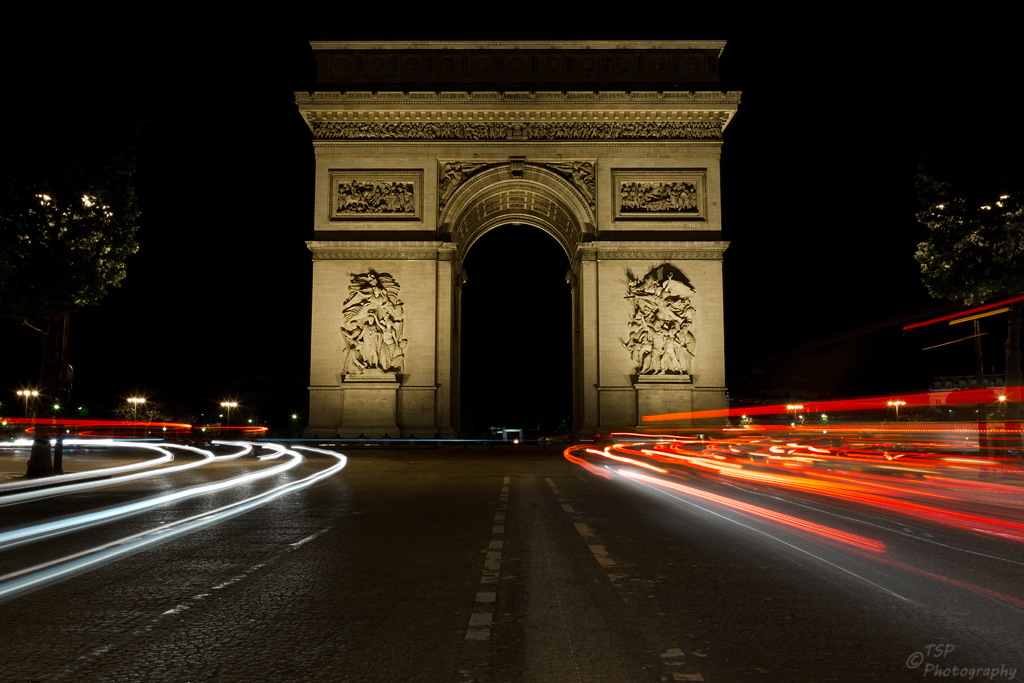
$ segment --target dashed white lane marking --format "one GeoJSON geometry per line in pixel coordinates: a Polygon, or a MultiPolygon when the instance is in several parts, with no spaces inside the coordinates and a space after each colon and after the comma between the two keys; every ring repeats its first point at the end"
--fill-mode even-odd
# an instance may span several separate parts
{"type": "MultiPolygon", "coordinates": [[[[497,598],[497,592],[488,590],[476,593],[475,608],[471,614],[466,634],[466,640],[489,640],[493,617],[493,612],[488,611],[489,607],[495,605],[497,598]]],[[[489,542],[488,548],[484,550],[485,558],[480,583],[482,587],[498,583],[501,565],[503,540],[494,539],[489,542]]],[[[492,535],[503,535],[509,491],[510,477],[505,476],[501,487],[492,527],[492,535]]]]}
{"type": "Polygon", "coordinates": [[[297,548],[313,540],[319,536],[325,533],[333,527],[326,527],[328,528],[321,529],[306,537],[297,542],[290,544],[290,547],[297,548]]]}
{"type": "Polygon", "coordinates": [[[493,615],[491,613],[483,612],[475,612],[470,615],[469,627],[472,628],[476,627],[478,628],[485,627],[489,628],[492,622],[493,615]]]}
{"type": "MultiPolygon", "coordinates": [[[[616,562],[612,559],[604,546],[596,543],[597,539],[594,533],[586,524],[579,520],[581,515],[567,502],[551,478],[544,478],[552,492],[556,497],[562,509],[573,521],[574,526],[587,545],[601,567],[607,569],[617,566],[616,562]]],[[[609,577],[613,579],[622,578],[623,574],[613,574],[609,573],[609,577]]]]}
{"type": "MultiPolygon", "coordinates": [[[[598,542],[598,538],[592,529],[582,521],[580,513],[571,506],[557,487],[551,478],[545,478],[546,482],[562,508],[572,521],[573,525],[586,544],[595,559],[613,582],[626,576],[622,573],[614,559],[609,554],[606,548],[598,542]]],[[[668,681],[670,676],[672,681],[705,681],[700,673],[680,673],[676,671],[672,671],[670,667],[686,666],[688,662],[684,659],[684,652],[679,648],[670,648],[660,655],[666,667],[665,675],[661,679],[668,681]]]]}
{"type": "Polygon", "coordinates": [[[592,530],[584,523],[578,522],[574,522],[575,527],[581,536],[587,539],[594,537],[592,530]]]}
{"type": "Polygon", "coordinates": [[[173,614],[189,609],[190,605],[182,604],[173,608],[162,613],[162,615],[168,615],[173,614]]]}
{"type": "Polygon", "coordinates": [[[242,573],[226,581],[212,587],[211,590],[219,590],[234,584],[246,578],[246,577],[262,568],[267,563],[258,563],[242,573]]]}
{"type": "MultiPolygon", "coordinates": [[[[302,545],[330,530],[334,527],[326,527],[297,542],[291,543],[274,557],[266,561],[255,564],[243,572],[210,588],[211,591],[224,589],[243,580],[286,553],[292,552],[302,545]]],[[[81,657],[62,670],[51,674],[51,678],[58,679],[74,673],[76,669],[85,664],[92,662],[111,651],[115,646],[107,644],[81,657]]],[[[130,634],[131,638],[141,636],[151,631],[166,617],[184,612],[194,606],[187,603],[183,603],[161,613],[144,626],[130,634]]],[[[212,596],[213,592],[203,592],[190,597],[190,601],[197,602],[212,596]]]]}
{"type": "Polygon", "coordinates": [[[602,567],[611,567],[616,566],[615,561],[610,558],[606,549],[600,545],[588,545],[595,558],[602,567]]]}

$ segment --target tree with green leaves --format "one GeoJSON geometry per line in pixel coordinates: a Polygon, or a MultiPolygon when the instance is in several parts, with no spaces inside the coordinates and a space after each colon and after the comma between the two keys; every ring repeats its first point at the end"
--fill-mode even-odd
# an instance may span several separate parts
{"type": "MultiPolygon", "coordinates": [[[[118,287],[126,275],[126,260],[139,249],[136,237],[140,213],[134,189],[136,130],[128,141],[85,156],[51,158],[46,168],[28,163],[7,165],[0,181],[0,317],[9,319],[41,342],[43,349],[39,389],[51,404],[65,400],[66,358],[69,314],[100,302],[112,287],[118,287]]],[[[39,428],[29,461],[27,476],[43,476],[53,473],[48,428],[39,428]]]]}
{"type": "MultiPolygon", "coordinates": [[[[945,182],[920,169],[917,178],[918,197],[922,207],[916,218],[929,229],[929,239],[919,244],[915,257],[921,268],[922,280],[931,296],[961,302],[967,306],[1024,295],[1024,187],[1009,187],[1007,182],[970,184],[945,182]]],[[[1010,304],[1006,358],[1006,384],[1009,388],[1022,386],[1020,330],[1024,300],[1010,304]]],[[[1007,419],[1020,420],[1020,402],[1008,402],[1007,419]]]]}

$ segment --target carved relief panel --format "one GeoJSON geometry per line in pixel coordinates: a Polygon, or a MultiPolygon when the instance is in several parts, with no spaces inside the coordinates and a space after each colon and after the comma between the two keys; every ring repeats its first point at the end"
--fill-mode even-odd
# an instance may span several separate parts
{"type": "Polygon", "coordinates": [[[612,170],[614,218],[618,220],[640,219],[645,220],[669,219],[674,220],[707,220],[706,169],[639,169],[635,170],[612,170]]]}
{"type": "Polygon", "coordinates": [[[696,339],[692,329],[696,310],[692,301],[695,291],[687,277],[677,267],[665,262],[638,278],[630,269],[626,269],[627,286],[625,298],[629,300],[631,312],[628,324],[628,339],[620,339],[620,343],[630,355],[636,375],[668,375],[691,376],[696,350],[696,339]]]}
{"type": "Polygon", "coordinates": [[[330,220],[418,220],[422,218],[423,186],[423,172],[419,170],[334,170],[329,173],[330,193],[330,220]]]}
{"type": "Polygon", "coordinates": [[[405,318],[404,305],[400,298],[400,285],[391,275],[370,269],[365,273],[352,275],[348,295],[342,305],[344,323],[341,328],[343,345],[341,363],[341,374],[362,374],[367,371],[392,372],[404,373],[405,369],[405,353],[409,342],[404,336],[405,318]]]}

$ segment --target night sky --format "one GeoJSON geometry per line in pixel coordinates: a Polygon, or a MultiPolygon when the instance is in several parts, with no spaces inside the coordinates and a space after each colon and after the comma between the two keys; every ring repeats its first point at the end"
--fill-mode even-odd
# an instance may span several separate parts
{"type": "MultiPolygon", "coordinates": [[[[659,32],[586,21],[519,30],[444,26],[433,12],[411,13],[396,27],[374,20],[371,10],[349,10],[335,22],[314,16],[302,26],[282,21],[208,17],[195,24],[172,20],[154,27],[108,26],[96,18],[69,17],[55,30],[4,44],[5,160],[7,167],[63,147],[96,142],[142,120],[138,183],[142,212],[139,253],[129,261],[126,281],[99,306],[73,316],[70,355],[76,373],[72,403],[87,405],[95,416],[138,391],[185,414],[211,413],[224,398],[238,397],[274,424],[285,424],[288,413],[305,410],[308,378],[311,263],[304,241],[312,238],[314,164],[310,133],[295,108],[293,90],[314,89],[311,39],[512,39],[712,38],[729,40],[721,61],[722,89],[744,91],[738,114],[725,132],[722,167],[725,262],[727,372],[732,398],[808,393],[823,397],[924,390],[933,375],[974,372],[970,341],[925,352],[921,348],[970,334],[949,328],[902,334],[901,325],[957,309],[927,296],[912,257],[926,230],[915,222],[914,171],[922,156],[992,174],[1022,150],[1015,100],[1021,59],[1009,28],[988,27],[986,18],[958,17],[952,25],[877,26],[867,18],[849,18],[816,28],[783,15],[733,22],[658,21],[659,32]]],[[[492,324],[485,338],[463,338],[488,378],[500,379],[510,367],[519,384],[493,392],[543,396],[541,413],[522,414],[496,399],[493,415],[467,410],[477,426],[494,419],[556,422],[571,404],[569,374],[549,362],[568,353],[568,313],[564,255],[550,238],[524,228],[490,233],[468,254],[464,317],[492,324]],[[497,255],[529,246],[528,240],[548,240],[547,264],[521,274],[502,268],[497,255]],[[552,281],[553,303],[528,289],[545,280],[552,281]]],[[[39,349],[11,323],[0,320],[0,411],[20,413],[13,392],[38,378],[39,349]]],[[[985,363],[1002,373],[1006,323],[992,317],[985,324],[985,363]]]]}

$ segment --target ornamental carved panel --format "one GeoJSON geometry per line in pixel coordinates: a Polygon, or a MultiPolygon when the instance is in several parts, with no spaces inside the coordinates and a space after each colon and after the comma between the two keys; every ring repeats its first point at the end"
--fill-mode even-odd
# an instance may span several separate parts
{"type": "Polygon", "coordinates": [[[626,296],[631,308],[627,339],[620,338],[620,344],[630,354],[636,375],[667,375],[692,376],[696,347],[696,339],[692,331],[695,311],[692,301],[695,291],[688,279],[678,268],[665,262],[639,277],[626,268],[627,287],[626,296]]]}
{"type": "Polygon", "coordinates": [[[422,170],[401,171],[361,170],[337,170],[329,172],[330,192],[330,220],[359,220],[366,221],[389,220],[420,220],[422,216],[422,170]]]}
{"type": "Polygon", "coordinates": [[[619,220],[639,219],[644,220],[707,220],[706,169],[640,169],[634,170],[612,170],[614,212],[614,219],[619,220]]]}
{"type": "Polygon", "coordinates": [[[592,210],[596,209],[596,192],[595,165],[593,161],[574,160],[561,162],[549,162],[544,165],[560,174],[573,184],[592,210]]]}
{"type": "Polygon", "coordinates": [[[366,273],[352,274],[348,295],[342,305],[344,323],[341,328],[343,343],[341,363],[342,373],[348,375],[364,374],[367,370],[402,373],[405,369],[405,353],[409,342],[404,335],[404,305],[400,298],[400,284],[389,274],[369,269],[366,273]]]}

